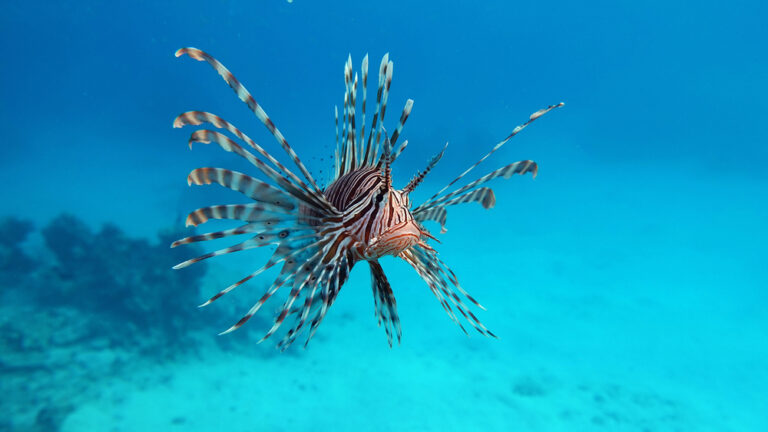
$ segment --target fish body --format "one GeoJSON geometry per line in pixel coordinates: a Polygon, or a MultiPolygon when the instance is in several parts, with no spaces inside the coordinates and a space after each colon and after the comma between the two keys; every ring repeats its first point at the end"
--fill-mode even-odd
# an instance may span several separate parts
{"type": "Polygon", "coordinates": [[[410,247],[418,244],[424,235],[424,232],[410,212],[408,194],[390,187],[381,175],[379,168],[374,166],[355,169],[330,184],[325,193],[326,197],[334,206],[345,214],[347,222],[345,232],[354,238],[357,245],[355,251],[357,260],[372,260],[388,255],[396,256],[410,247]]]}
{"type": "Polygon", "coordinates": [[[535,162],[526,160],[509,164],[451,191],[445,192],[528,125],[562,103],[537,111],[473,165],[419,206],[413,207],[409,196],[444,155],[445,147],[401,189],[393,187],[391,165],[407,146],[407,141],[397,143],[413,105],[412,99],[406,102],[397,125],[390,134],[383,126],[394,65],[386,54],[380,63],[374,115],[366,137],[368,56],[364,56],[360,76],[353,74],[351,55],[344,66],[345,91],[340,134],[338,107],[336,111],[336,147],[333,179],[325,188],[320,187],[270,118],[239,80],[215,58],[197,48],[181,48],[176,54],[207,62],[215,69],[270,132],[291,160],[294,168],[287,167],[231,123],[212,113],[197,111],[182,112],[174,121],[174,127],[207,125],[216,129],[199,129],[191,135],[189,143],[216,144],[250,162],[260,174],[260,178],[222,168],[197,168],[188,175],[188,183],[201,185],[214,183],[240,192],[253,202],[246,204],[217,205],[194,210],[187,218],[187,225],[197,226],[211,219],[229,219],[244,222],[236,228],[186,237],[173,243],[171,247],[226,237],[246,236],[243,242],[182,262],[173,268],[179,269],[208,258],[254,248],[273,246],[275,250],[266,264],[214,295],[201,306],[205,306],[273,267],[280,267],[278,275],[262,296],[238,322],[222,333],[228,333],[242,326],[281,288],[289,292],[271,327],[261,341],[273,335],[290,316],[294,323],[277,345],[283,350],[291,345],[301,332],[305,332],[307,345],[346,281],[353,266],[363,261],[368,264],[371,274],[375,311],[379,325],[384,327],[390,346],[401,339],[401,329],[393,290],[378,260],[387,255],[403,259],[416,270],[452,320],[466,333],[462,320],[484,335],[496,337],[477,318],[462,298],[478,307],[484,308],[461,287],[455,275],[428,243],[436,238],[425,228],[425,221],[438,222],[444,233],[448,206],[477,201],[485,208],[494,207],[495,196],[490,188],[481,185],[496,178],[529,173],[535,176],[538,168],[535,162]],[[355,121],[359,109],[362,115],[359,132],[355,121]],[[357,103],[359,82],[362,90],[362,104],[357,103]]]}

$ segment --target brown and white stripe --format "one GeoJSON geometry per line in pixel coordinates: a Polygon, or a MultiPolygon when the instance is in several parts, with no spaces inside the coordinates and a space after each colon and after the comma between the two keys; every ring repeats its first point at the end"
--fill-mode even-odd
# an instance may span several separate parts
{"type": "Polygon", "coordinates": [[[401,191],[392,187],[391,165],[407,146],[408,141],[397,144],[413,106],[413,100],[407,99],[398,123],[389,137],[384,124],[394,66],[387,53],[380,62],[375,111],[366,139],[366,113],[369,55],[363,58],[360,76],[353,72],[351,54],[344,65],[345,88],[340,131],[338,107],[334,112],[336,139],[334,176],[324,190],[319,187],[294,150],[254,98],[231,72],[209,54],[194,48],[183,48],[176,52],[209,63],[273,135],[304,178],[298,176],[236,127],[218,116],[204,111],[187,111],[174,119],[174,127],[209,124],[222,131],[199,129],[192,134],[188,143],[214,143],[250,162],[265,179],[223,168],[209,167],[194,169],[187,177],[188,184],[202,185],[215,184],[240,192],[251,203],[208,206],[190,212],[186,224],[196,226],[212,219],[229,219],[243,222],[239,227],[185,237],[173,243],[171,247],[248,234],[245,241],[182,262],[173,268],[182,268],[206,259],[254,248],[274,246],[275,250],[264,265],[214,295],[200,306],[205,306],[279,264],[280,270],[273,282],[240,320],[221,334],[225,334],[240,328],[285,286],[289,291],[271,326],[260,342],[275,334],[289,318],[294,321],[277,346],[282,350],[291,345],[300,334],[306,333],[306,345],[315,333],[358,261],[368,261],[377,322],[384,328],[390,346],[401,340],[401,329],[394,292],[378,259],[387,255],[399,257],[411,265],[425,282],[448,315],[466,333],[463,322],[467,322],[481,334],[496,337],[476,317],[468,305],[484,308],[462,288],[454,274],[427,242],[436,239],[421,224],[427,221],[438,221],[444,233],[448,206],[478,201],[485,209],[495,206],[495,195],[491,189],[482,185],[494,179],[538,172],[535,162],[526,160],[507,165],[450,192],[445,191],[528,125],[560,104],[538,111],[473,165],[424,203],[412,210],[409,196],[443,157],[445,146],[401,191]],[[358,84],[362,84],[362,106],[358,109],[358,84]],[[362,111],[358,136],[357,109],[362,111]],[[256,152],[251,152],[234,140],[244,143],[256,152]]]}

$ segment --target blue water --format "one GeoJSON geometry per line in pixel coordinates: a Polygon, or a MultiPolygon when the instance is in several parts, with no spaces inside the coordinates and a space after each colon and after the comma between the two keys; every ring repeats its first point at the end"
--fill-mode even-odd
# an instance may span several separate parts
{"type": "Polygon", "coordinates": [[[0,389],[0,430],[157,431],[362,431],[768,431],[767,199],[768,119],[768,6],[760,1],[532,2],[409,2],[231,1],[207,2],[4,2],[0,16],[0,127],[0,389]],[[498,204],[488,211],[473,203],[451,208],[437,249],[465,287],[489,309],[475,312],[501,338],[465,337],[410,267],[393,257],[381,260],[396,296],[403,329],[403,343],[390,349],[375,319],[368,270],[358,265],[306,351],[298,344],[280,355],[270,343],[255,344],[269,327],[277,302],[232,335],[216,336],[245,312],[272,279],[271,274],[239,289],[204,310],[195,306],[261,265],[270,255],[262,250],[220,257],[197,269],[174,273],[169,267],[195,253],[166,246],[182,235],[184,215],[200,206],[238,201],[238,195],[214,186],[188,188],[184,180],[191,169],[205,165],[255,171],[215,146],[185,146],[191,129],[172,129],[174,116],[191,109],[210,111],[230,120],[276,155],[284,156],[269,134],[210,67],[173,53],[185,45],[204,49],[225,64],[251,91],[318,179],[328,180],[335,141],[333,106],[343,103],[343,64],[350,53],[357,71],[363,55],[370,53],[373,86],[380,57],[388,51],[395,67],[386,124],[391,131],[407,97],[416,100],[403,134],[410,145],[392,169],[396,186],[401,186],[449,141],[445,158],[411,197],[417,203],[428,198],[539,109],[564,100],[566,105],[536,121],[472,173],[471,179],[516,160],[536,159],[540,173],[493,182],[498,204]]]}

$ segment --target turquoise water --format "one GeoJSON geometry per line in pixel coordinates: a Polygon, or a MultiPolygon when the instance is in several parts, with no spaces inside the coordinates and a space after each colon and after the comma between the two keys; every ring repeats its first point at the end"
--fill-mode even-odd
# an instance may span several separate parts
{"type": "MultiPolygon", "coordinates": [[[[767,7],[761,2],[598,2],[593,4],[485,2],[324,2],[277,1],[33,3],[4,4],[0,21],[0,116],[4,139],[0,149],[0,318],[0,430],[25,431],[469,431],[768,431],[768,306],[766,258],[768,203],[766,196],[768,61],[765,55],[767,7]],[[215,186],[187,188],[186,174],[200,166],[220,166],[257,174],[235,156],[212,146],[185,147],[191,129],[172,129],[173,117],[192,108],[213,112],[231,121],[277,156],[284,156],[269,134],[209,66],[172,53],[185,45],[204,49],[225,64],[252,92],[317,179],[329,179],[335,136],[333,106],[343,103],[343,65],[350,53],[357,71],[363,55],[370,53],[372,71],[387,51],[395,66],[386,127],[392,131],[407,97],[416,100],[403,134],[410,144],[393,168],[394,184],[401,187],[448,141],[446,156],[410,198],[417,204],[444,186],[537,110],[564,100],[566,105],[536,121],[471,173],[470,179],[517,160],[534,159],[540,172],[492,182],[498,203],[489,211],[474,203],[450,208],[446,232],[434,246],[462,283],[488,310],[474,312],[500,339],[463,335],[409,265],[390,257],[380,260],[395,293],[403,329],[403,341],[390,350],[383,330],[376,326],[368,270],[358,264],[306,350],[299,344],[280,354],[272,340],[259,344],[281,302],[273,301],[237,333],[216,336],[240,318],[274,278],[274,271],[200,310],[195,306],[264,263],[270,251],[245,251],[175,272],[169,268],[197,251],[166,246],[191,232],[182,226],[187,213],[201,206],[239,201],[239,195],[215,186]]],[[[230,244],[218,240],[197,253],[230,244]]]]}

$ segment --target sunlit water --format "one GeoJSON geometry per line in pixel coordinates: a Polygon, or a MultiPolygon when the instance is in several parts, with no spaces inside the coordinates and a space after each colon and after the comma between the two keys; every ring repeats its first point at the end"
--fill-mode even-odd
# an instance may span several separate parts
{"type": "MultiPolygon", "coordinates": [[[[387,431],[520,430],[543,431],[768,431],[768,330],[765,257],[767,204],[766,97],[766,7],[757,1],[732,4],[668,2],[627,4],[457,2],[336,3],[301,1],[230,2],[7,4],[0,19],[0,42],[5,58],[0,74],[0,111],[4,136],[0,151],[0,215],[27,219],[36,225],[23,243],[9,241],[23,226],[6,224],[0,251],[0,367],[1,430],[128,431],[161,430],[207,431],[360,430],[387,431]],[[227,65],[256,97],[318,179],[328,179],[334,142],[333,106],[343,103],[342,65],[350,52],[355,65],[369,52],[372,66],[388,51],[395,64],[387,126],[391,130],[407,97],[416,101],[403,134],[410,144],[394,168],[395,186],[402,186],[449,140],[445,158],[411,198],[417,203],[436,192],[541,107],[565,100],[566,106],[535,122],[472,173],[477,176],[516,160],[535,159],[540,173],[493,182],[498,204],[490,211],[473,204],[451,208],[438,251],[463,284],[488,310],[475,312],[501,339],[462,334],[409,265],[392,258],[381,260],[397,297],[404,337],[392,350],[375,320],[368,269],[357,267],[306,351],[300,342],[283,354],[258,340],[269,327],[278,300],[237,333],[219,337],[259,297],[274,273],[245,285],[208,308],[197,310],[195,305],[262,265],[268,251],[247,252],[213,261],[198,274],[169,275],[172,257],[153,237],[160,229],[181,228],[186,213],[202,205],[237,202],[238,195],[214,186],[186,188],[186,173],[202,165],[253,171],[234,156],[211,146],[185,147],[190,131],[170,128],[174,116],[189,109],[206,110],[230,119],[276,155],[283,155],[266,130],[207,65],[172,55],[183,45],[205,49],[227,65]],[[63,211],[83,221],[84,229],[45,229],[63,211]],[[116,225],[124,234],[97,233],[104,222],[116,225]],[[57,256],[51,243],[77,246],[57,256]],[[12,258],[23,253],[36,264],[12,258]]],[[[174,250],[184,259],[195,252],[174,250]]]]}

